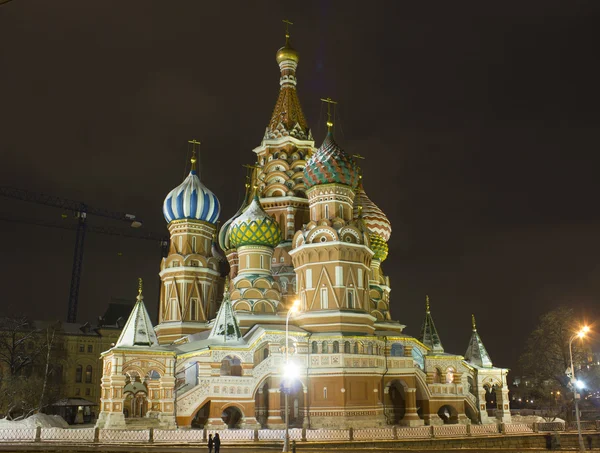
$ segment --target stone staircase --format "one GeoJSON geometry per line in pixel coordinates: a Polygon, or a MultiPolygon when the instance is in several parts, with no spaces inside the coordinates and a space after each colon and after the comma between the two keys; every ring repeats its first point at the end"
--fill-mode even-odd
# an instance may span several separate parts
{"type": "Polygon", "coordinates": [[[152,428],[159,428],[160,424],[159,420],[155,418],[150,418],[145,417],[141,418],[126,418],[125,421],[127,429],[132,430],[140,430],[152,428]]]}

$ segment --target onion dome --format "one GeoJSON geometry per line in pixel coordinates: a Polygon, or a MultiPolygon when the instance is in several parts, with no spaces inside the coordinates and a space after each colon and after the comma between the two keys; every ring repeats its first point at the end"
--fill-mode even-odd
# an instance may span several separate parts
{"type": "Polygon", "coordinates": [[[336,183],[345,185],[355,188],[359,181],[359,173],[357,164],[352,157],[345,153],[341,147],[335,142],[332,131],[330,129],[321,147],[308,159],[304,172],[304,183],[307,189],[316,185],[336,183]]]}
{"type": "Polygon", "coordinates": [[[264,211],[256,195],[252,202],[240,216],[234,219],[229,228],[229,240],[230,246],[236,248],[248,245],[261,245],[275,248],[281,241],[281,230],[277,221],[264,211]]]}
{"type": "Polygon", "coordinates": [[[192,167],[190,172],[186,179],[177,187],[170,192],[165,199],[163,205],[163,214],[166,221],[170,223],[175,220],[190,219],[199,220],[214,224],[218,219],[220,212],[220,204],[216,196],[201,183],[196,171],[196,158],[194,153],[192,160],[192,167]]]}
{"type": "Polygon", "coordinates": [[[374,254],[373,258],[381,261],[382,262],[387,258],[388,254],[388,245],[382,236],[377,233],[372,233],[369,235],[370,241],[370,247],[374,254]]]}
{"type": "Polygon", "coordinates": [[[386,242],[389,241],[391,234],[391,224],[388,218],[378,206],[369,199],[361,183],[359,186],[354,199],[354,218],[359,218],[359,207],[362,207],[362,218],[370,232],[379,234],[386,242]]]}
{"type": "Polygon", "coordinates": [[[293,61],[298,64],[299,60],[299,56],[296,50],[291,47],[290,42],[290,38],[289,34],[286,34],[286,41],[284,46],[277,51],[276,56],[276,60],[278,64],[282,63],[284,61],[289,60],[293,61]]]}

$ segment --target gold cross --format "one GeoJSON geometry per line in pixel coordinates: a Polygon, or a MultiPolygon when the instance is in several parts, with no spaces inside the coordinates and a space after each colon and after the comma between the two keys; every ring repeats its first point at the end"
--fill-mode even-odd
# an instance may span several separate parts
{"type": "Polygon", "coordinates": [[[192,144],[192,154],[191,163],[192,165],[191,170],[195,171],[196,169],[196,164],[197,160],[196,155],[196,145],[200,146],[201,142],[196,140],[197,139],[193,139],[188,141],[189,144],[192,144]]]}
{"type": "Polygon", "coordinates": [[[293,25],[292,21],[286,20],[285,19],[281,21],[286,24],[285,27],[286,38],[288,38],[290,37],[289,30],[289,25],[293,25]]]}
{"type": "Polygon", "coordinates": [[[337,105],[337,102],[328,97],[329,98],[322,99],[324,98],[319,99],[327,104],[327,111],[328,119],[327,124],[328,130],[331,130],[333,123],[331,117],[331,105],[337,105]]]}
{"type": "Polygon", "coordinates": [[[140,295],[142,294],[143,284],[142,278],[138,278],[138,295],[140,295]]]}

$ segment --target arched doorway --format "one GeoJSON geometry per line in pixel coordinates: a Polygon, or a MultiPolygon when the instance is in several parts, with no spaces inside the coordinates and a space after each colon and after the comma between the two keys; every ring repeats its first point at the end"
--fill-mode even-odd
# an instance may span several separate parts
{"type": "Polygon", "coordinates": [[[241,360],[237,357],[229,355],[222,360],[220,370],[220,376],[242,376],[242,371],[241,360]]]}
{"type": "Polygon", "coordinates": [[[240,409],[234,406],[230,406],[223,410],[221,417],[224,423],[227,425],[228,429],[239,429],[240,425],[243,415],[240,409]]]}
{"type": "Polygon", "coordinates": [[[204,404],[196,413],[191,423],[192,429],[203,429],[206,424],[207,423],[210,411],[210,401],[204,404]]]}
{"type": "Polygon", "coordinates": [[[289,424],[290,428],[302,428],[304,420],[304,390],[301,380],[295,379],[287,385],[281,385],[281,396],[280,400],[281,408],[281,416],[284,421],[285,419],[285,394],[288,393],[288,402],[289,424]]]}
{"type": "Polygon", "coordinates": [[[486,409],[489,416],[495,416],[495,412],[497,408],[497,387],[494,385],[485,384],[484,387],[485,391],[486,409]]]}
{"type": "Polygon", "coordinates": [[[268,382],[265,381],[263,385],[256,391],[255,400],[255,417],[260,425],[264,428],[267,428],[267,423],[269,407],[269,387],[268,382]]]}
{"type": "Polygon", "coordinates": [[[126,418],[140,418],[145,417],[148,411],[148,405],[147,398],[148,392],[146,384],[141,381],[140,375],[136,372],[127,373],[126,383],[123,389],[123,394],[125,398],[123,409],[123,412],[126,418]]]}
{"type": "Polygon", "coordinates": [[[388,384],[387,389],[387,397],[385,414],[388,424],[394,425],[398,424],[404,417],[406,410],[406,397],[403,383],[397,379],[388,384]]]}
{"type": "Polygon", "coordinates": [[[443,420],[444,424],[459,424],[458,412],[453,406],[449,405],[442,405],[438,411],[438,416],[443,420]]]}

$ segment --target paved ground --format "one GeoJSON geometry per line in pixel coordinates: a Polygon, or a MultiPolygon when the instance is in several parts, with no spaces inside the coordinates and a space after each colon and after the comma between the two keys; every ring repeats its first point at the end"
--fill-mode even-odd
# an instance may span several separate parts
{"type": "MultiPolygon", "coordinates": [[[[123,452],[140,453],[144,452],[153,453],[172,453],[176,452],[191,453],[208,453],[207,447],[203,446],[175,445],[155,445],[147,446],[117,445],[64,446],[42,444],[38,446],[26,445],[12,445],[0,444],[0,452],[10,452],[19,453],[32,452],[81,453],[101,452],[106,453],[119,453],[123,452]]],[[[336,448],[335,443],[330,446],[314,448],[309,446],[298,446],[296,452],[317,453],[333,452],[346,453],[360,453],[375,452],[379,453],[394,452],[409,452],[413,453],[430,452],[444,453],[448,452],[459,453],[493,453],[516,452],[529,453],[542,452],[547,450],[521,448],[517,449],[457,449],[447,450],[433,449],[429,450],[417,449],[398,449],[386,447],[376,448],[336,448]]],[[[262,453],[281,452],[281,446],[267,445],[261,447],[238,445],[222,446],[221,453],[262,453]]]]}

